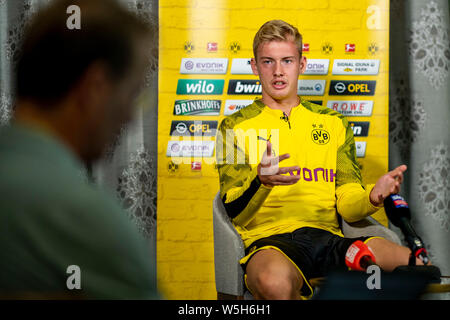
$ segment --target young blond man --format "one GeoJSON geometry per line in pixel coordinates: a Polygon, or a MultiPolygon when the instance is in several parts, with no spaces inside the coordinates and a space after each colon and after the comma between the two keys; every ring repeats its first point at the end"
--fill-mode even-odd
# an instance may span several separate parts
{"type": "Polygon", "coordinates": [[[310,103],[297,95],[298,78],[306,69],[306,57],[302,56],[302,37],[295,27],[281,20],[273,20],[265,23],[255,35],[253,47],[254,57],[251,61],[252,71],[261,78],[262,98],[225,119],[221,124],[217,140],[217,156],[221,195],[226,211],[243,240],[246,248],[246,255],[240,262],[244,269],[246,286],[256,299],[294,299],[311,298],[313,291],[308,279],[323,276],[334,268],[345,265],[345,254],[349,246],[356,240],[363,240],[374,253],[377,263],[383,270],[392,271],[396,266],[408,264],[410,250],[384,239],[375,237],[344,238],[339,226],[338,215],[349,222],[358,221],[374,213],[383,206],[383,201],[388,195],[399,192],[406,166],[402,165],[379,178],[375,185],[363,185],[359,168],[356,162],[356,150],[352,131],[345,117],[331,109],[310,103]],[[254,143],[263,144],[263,151],[259,155],[254,143]],[[254,163],[255,156],[262,161],[254,163]],[[285,167],[279,166],[282,161],[285,167]]]}

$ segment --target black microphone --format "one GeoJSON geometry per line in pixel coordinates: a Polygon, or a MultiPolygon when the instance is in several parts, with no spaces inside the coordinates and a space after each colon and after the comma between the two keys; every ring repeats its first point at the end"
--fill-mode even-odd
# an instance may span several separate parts
{"type": "MultiPolygon", "coordinates": [[[[421,259],[426,266],[429,261],[428,255],[423,242],[421,238],[418,236],[410,222],[411,216],[410,210],[408,204],[403,197],[397,194],[392,194],[387,197],[384,201],[384,205],[385,211],[389,219],[395,226],[399,227],[404,235],[409,247],[412,252],[414,257],[417,257],[421,259]]],[[[415,258],[410,259],[410,264],[415,264],[415,258]]]]}

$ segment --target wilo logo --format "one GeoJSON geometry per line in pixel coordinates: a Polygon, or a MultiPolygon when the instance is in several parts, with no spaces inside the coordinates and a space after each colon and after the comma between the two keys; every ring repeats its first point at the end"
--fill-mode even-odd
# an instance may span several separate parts
{"type": "Polygon", "coordinates": [[[176,94],[183,95],[181,94],[196,95],[219,95],[223,93],[224,80],[219,80],[203,79],[199,80],[195,79],[179,79],[178,81],[176,94]]]}

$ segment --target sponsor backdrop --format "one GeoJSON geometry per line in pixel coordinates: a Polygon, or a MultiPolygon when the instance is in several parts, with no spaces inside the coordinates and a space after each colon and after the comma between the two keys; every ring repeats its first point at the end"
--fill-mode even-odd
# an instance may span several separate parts
{"type": "MultiPolygon", "coordinates": [[[[307,72],[298,81],[298,93],[306,99],[338,111],[347,116],[354,131],[358,158],[365,183],[372,183],[388,170],[388,140],[389,0],[379,0],[262,1],[222,0],[211,1],[193,0],[160,0],[160,46],[158,138],[157,269],[160,288],[169,299],[215,299],[212,212],[212,201],[219,188],[218,177],[215,167],[214,134],[222,119],[246,106],[261,94],[261,85],[257,77],[251,74],[249,60],[252,56],[252,43],[254,34],[263,23],[271,19],[282,19],[298,27],[304,38],[303,54],[308,58],[307,72]]],[[[382,209],[374,215],[380,221],[386,224],[387,220],[382,209]]]]}

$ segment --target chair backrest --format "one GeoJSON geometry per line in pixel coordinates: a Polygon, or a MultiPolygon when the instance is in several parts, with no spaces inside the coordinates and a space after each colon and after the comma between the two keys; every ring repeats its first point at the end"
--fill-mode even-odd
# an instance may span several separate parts
{"type": "Polygon", "coordinates": [[[231,222],[222,203],[220,192],[216,194],[213,203],[213,219],[214,239],[215,279],[217,291],[226,294],[241,296],[244,294],[243,271],[238,261],[245,255],[245,248],[240,236],[231,222]]]}

